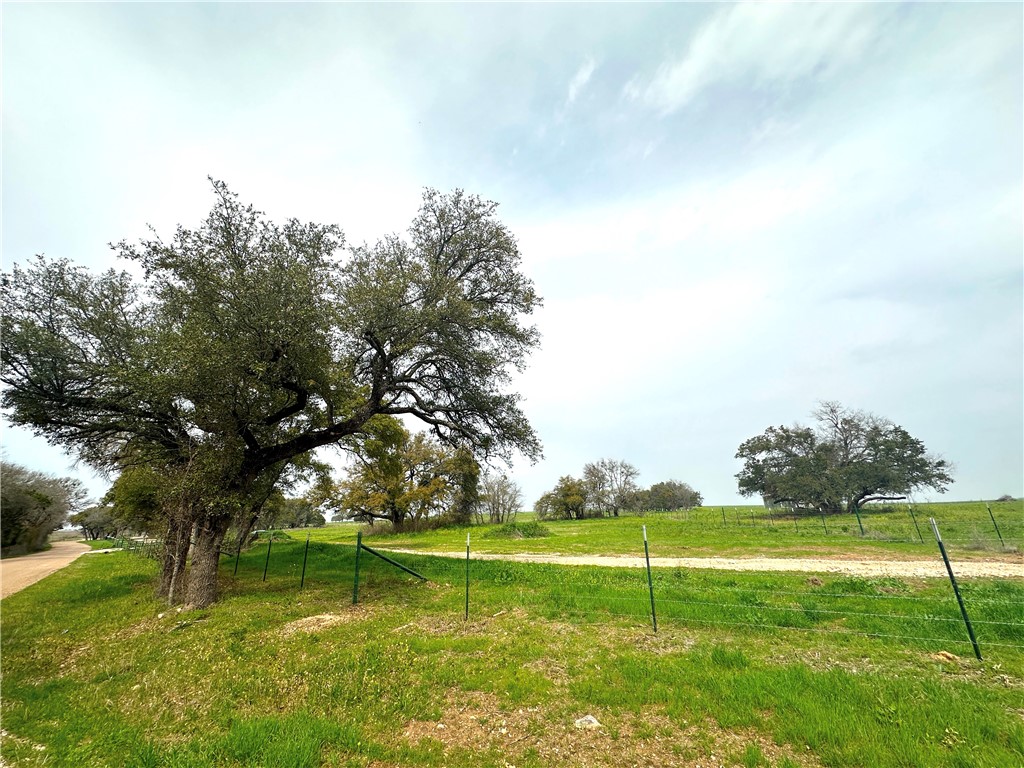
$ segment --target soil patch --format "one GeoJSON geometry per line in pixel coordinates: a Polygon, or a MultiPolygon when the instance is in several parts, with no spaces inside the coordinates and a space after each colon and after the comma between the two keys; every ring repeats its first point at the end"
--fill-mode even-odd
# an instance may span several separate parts
{"type": "Polygon", "coordinates": [[[622,766],[657,768],[672,766],[703,767],[733,765],[754,745],[772,765],[786,757],[796,765],[815,766],[820,764],[812,755],[779,745],[752,729],[723,730],[713,721],[680,725],[653,710],[637,715],[629,713],[618,715],[599,710],[591,712],[549,712],[538,707],[502,708],[494,695],[480,692],[458,692],[450,695],[440,721],[410,721],[402,734],[412,742],[428,739],[437,741],[449,748],[491,752],[502,756],[506,766],[514,766],[528,757],[546,764],[579,768],[622,766]],[[591,728],[576,727],[576,720],[591,714],[600,723],[591,728]]]}

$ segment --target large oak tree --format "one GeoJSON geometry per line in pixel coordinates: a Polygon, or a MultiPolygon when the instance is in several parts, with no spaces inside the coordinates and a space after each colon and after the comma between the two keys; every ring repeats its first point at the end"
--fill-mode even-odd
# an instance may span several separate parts
{"type": "Polygon", "coordinates": [[[737,475],[740,493],[746,496],[760,494],[770,503],[788,503],[825,512],[854,511],[867,501],[898,500],[915,491],[930,488],[942,493],[952,481],[950,464],[943,459],[929,455],[921,441],[896,424],[875,415],[849,409],[835,402],[823,402],[815,412],[816,427],[773,427],[741,444],[735,457],[744,460],[744,468],[737,475]]]}
{"type": "Polygon", "coordinates": [[[523,321],[541,301],[522,272],[516,239],[496,217],[496,204],[459,191],[445,195],[429,189],[406,237],[392,235],[373,245],[347,248],[339,227],[290,220],[278,225],[238,199],[223,183],[213,182],[216,205],[196,230],[179,227],[172,237],[113,246],[143,277],[112,270],[96,276],[66,260],[40,257],[3,275],[2,401],[11,421],[77,453],[86,462],[105,471],[145,465],[166,479],[160,495],[168,523],[162,591],[183,587],[187,604],[201,608],[216,599],[219,549],[231,521],[258,508],[301,455],[359,433],[374,415],[409,415],[427,424],[439,439],[481,455],[540,454],[539,442],[508,386],[512,369],[521,369],[539,334],[523,321]],[[195,537],[187,581],[182,573],[192,531],[195,537]]]}

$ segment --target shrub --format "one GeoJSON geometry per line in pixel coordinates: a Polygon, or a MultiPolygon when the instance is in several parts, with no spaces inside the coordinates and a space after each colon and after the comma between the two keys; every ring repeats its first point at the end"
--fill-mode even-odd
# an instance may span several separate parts
{"type": "Polygon", "coordinates": [[[507,523],[484,533],[482,538],[518,539],[546,537],[551,535],[550,530],[536,521],[530,521],[521,523],[507,523]]]}

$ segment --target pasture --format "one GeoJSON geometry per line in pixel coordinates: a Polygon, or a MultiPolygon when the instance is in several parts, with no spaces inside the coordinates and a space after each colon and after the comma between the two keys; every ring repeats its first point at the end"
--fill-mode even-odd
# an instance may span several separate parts
{"type": "MultiPolygon", "coordinates": [[[[883,559],[891,558],[924,559],[938,556],[937,546],[928,526],[928,517],[935,517],[948,549],[959,559],[1001,559],[1021,563],[1020,553],[1024,548],[1024,500],[990,503],[994,524],[983,501],[867,507],[861,514],[860,524],[853,513],[821,516],[768,510],[761,506],[704,507],[692,510],[580,520],[553,520],[542,523],[551,535],[523,540],[488,537],[493,526],[472,526],[473,552],[487,553],[531,552],[588,555],[643,555],[641,526],[647,526],[653,555],[670,557],[743,556],[806,557],[836,555],[883,559]]],[[[381,546],[428,551],[464,551],[466,529],[443,529],[407,535],[386,533],[380,524],[362,530],[368,541],[377,541],[381,546]]],[[[353,543],[359,526],[345,522],[310,531],[313,541],[353,543]]],[[[533,513],[519,513],[517,521],[535,520],[533,513]]]]}
{"type": "MultiPolygon", "coordinates": [[[[423,583],[363,553],[358,605],[352,606],[355,526],[333,526],[312,532],[305,586],[299,589],[306,530],[274,543],[268,565],[265,544],[242,553],[236,577],[232,557],[223,558],[224,599],[209,610],[182,613],[153,599],[154,561],[128,552],[91,555],[3,602],[3,758],[7,765],[127,766],[518,766],[1020,766],[1024,760],[1024,579],[976,579],[961,585],[985,660],[974,660],[948,581],[941,579],[871,579],[829,574],[744,573],[663,568],[653,572],[659,627],[653,631],[646,577],[638,570],[471,561],[469,619],[465,618],[465,562],[425,556],[405,555],[401,560],[430,578],[423,583]],[[575,726],[585,714],[600,721],[593,730],[575,726]]],[[[474,548],[594,552],[636,554],[635,528],[648,524],[655,555],[664,547],[715,549],[713,528],[661,516],[547,524],[552,536],[526,540],[488,539],[475,527],[474,548]]],[[[861,547],[935,557],[935,547],[821,534],[760,530],[778,550],[861,547]]],[[[371,546],[464,547],[465,532],[438,532],[398,537],[371,537],[371,546]]],[[[743,551],[746,532],[740,525],[718,531],[722,549],[743,551]]]]}

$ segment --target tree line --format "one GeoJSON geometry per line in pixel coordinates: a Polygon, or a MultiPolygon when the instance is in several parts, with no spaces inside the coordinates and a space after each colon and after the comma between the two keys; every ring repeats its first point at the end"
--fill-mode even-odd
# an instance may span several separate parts
{"type": "Polygon", "coordinates": [[[0,509],[2,513],[2,524],[0,528],[0,550],[5,556],[34,552],[45,548],[49,534],[61,528],[70,514],[77,513],[85,502],[86,492],[81,483],[77,480],[28,469],[23,466],[4,460],[0,460],[0,509]]]}
{"type": "Polygon", "coordinates": [[[584,465],[582,477],[562,476],[553,489],[543,494],[533,506],[540,519],[582,519],[590,517],[618,516],[623,511],[637,513],[651,511],[665,511],[694,508],[702,504],[702,495],[686,483],[675,480],[662,481],[644,489],[636,483],[640,470],[624,460],[601,459],[584,465]]]}

